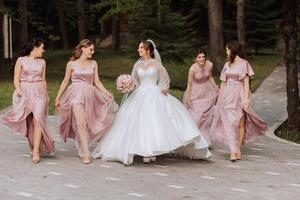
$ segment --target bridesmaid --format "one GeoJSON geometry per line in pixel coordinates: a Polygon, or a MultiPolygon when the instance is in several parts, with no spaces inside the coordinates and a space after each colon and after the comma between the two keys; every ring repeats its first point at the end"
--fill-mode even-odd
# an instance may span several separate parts
{"type": "Polygon", "coordinates": [[[33,38],[24,45],[16,62],[14,69],[14,81],[15,91],[13,95],[13,108],[3,117],[3,122],[14,131],[28,138],[30,151],[32,155],[32,162],[37,164],[40,160],[40,153],[53,155],[55,149],[53,141],[47,130],[46,120],[48,109],[48,100],[49,100],[46,81],[45,79],[46,65],[45,61],[42,57],[44,52],[44,40],[37,38],[33,38]]]}
{"type": "Polygon", "coordinates": [[[240,57],[242,48],[242,45],[236,41],[229,41],[226,46],[226,52],[228,60],[225,64],[221,73],[220,78],[222,82],[220,87],[220,91],[215,109],[214,116],[210,131],[212,141],[217,143],[220,142],[227,145],[230,151],[230,160],[233,162],[241,159],[241,151],[240,149],[242,144],[246,144],[253,140],[257,136],[263,134],[266,130],[267,126],[253,111],[250,106],[250,92],[249,79],[253,77],[254,73],[248,61],[240,57]]]}
{"type": "Polygon", "coordinates": [[[89,164],[91,160],[89,148],[89,144],[93,141],[97,141],[104,135],[114,119],[115,112],[117,105],[113,100],[112,94],[105,89],[99,79],[98,72],[98,66],[96,61],[91,59],[94,52],[94,46],[92,42],[87,39],[83,39],[74,50],[72,56],[67,64],[65,76],[62,82],[56,98],[55,105],[59,111],[61,117],[60,128],[60,133],[66,143],[68,137],[75,139],[78,151],[78,155],[84,164],[89,164]],[[61,97],[67,87],[71,78],[72,83],[68,88],[63,97],[61,97]]]}
{"type": "Polygon", "coordinates": [[[191,66],[189,71],[187,87],[183,100],[185,106],[193,118],[195,122],[205,138],[209,145],[211,145],[209,133],[209,130],[212,119],[213,110],[216,100],[218,92],[218,87],[215,82],[212,76],[212,72],[213,64],[208,60],[206,60],[206,54],[204,50],[199,50],[195,59],[195,63],[191,66]]]}

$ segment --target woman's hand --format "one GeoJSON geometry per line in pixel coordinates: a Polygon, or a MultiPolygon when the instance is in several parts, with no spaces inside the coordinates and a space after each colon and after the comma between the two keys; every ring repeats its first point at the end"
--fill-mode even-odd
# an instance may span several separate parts
{"type": "Polygon", "coordinates": [[[163,90],[160,92],[166,96],[168,95],[168,90],[163,90]]]}
{"type": "Polygon", "coordinates": [[[106,90],[105,94],[108,98],[112,100],[113,98],[113,94],[107,91],[106,90]]]}
{"type": "Polygon", "coordinates": [[[21,97],[22,95],[22,93],[21,89],[16,89],[16,93],[18,97],[21,97]]]}
{"type": "Polygon", "coordinates": [[[250,104],[250,100],[249,99],[245,99],[243,103],[243,106],[247,108],[249,108],[250,104]]]}
{"type": "Polygon", "coordinates": [[[218,86],[217,86],[214,88],[217,94],[219,94],[220,90],[218,86]]]}
{"type": "Polygon", "coordinates": [[[61,104],[59,99],[56,99],[55,102],[55,106],[58,111],[60,110],[60,108],[61,104]]]}

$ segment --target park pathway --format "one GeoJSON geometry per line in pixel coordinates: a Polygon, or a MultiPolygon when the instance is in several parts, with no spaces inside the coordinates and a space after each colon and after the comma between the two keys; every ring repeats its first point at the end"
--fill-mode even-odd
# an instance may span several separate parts
{"type": "Polygon", "coordinates": [[[279,65],[263,82],[253,95],[254,109],[268,124],[269,130],[265,136],[261,136],[253,143],[243,147],[243,158],[240,162],[234,163],[229,162],[227,153],[221,149],[216,148],[212,151],[213,157],[208,161],[193,161],[169,157],[159,157],[156,163],[144,165],[139,158],[133,165],[126,167],[118,163],[95,160],[89,165],[82,165],[76,155],[76,151],[71,140],[65,145],[57,135],[57,116],[51,116],[48,121],[50,130],[55,136],[57,151],[55,157],[42,159],[41,163],[37,165],[32,164],[27,149],[27,144],[24,138],[14,134],[0,123],[0,200],[26,199],[41,200],[119,200],[127,199],[132,200],[138,199],[153,200],[175,200],[179,199],[214,200],[300,200],[300,146],[277,139],[273,134],[275,128],[286,118],[285,68],[279,65]]]}

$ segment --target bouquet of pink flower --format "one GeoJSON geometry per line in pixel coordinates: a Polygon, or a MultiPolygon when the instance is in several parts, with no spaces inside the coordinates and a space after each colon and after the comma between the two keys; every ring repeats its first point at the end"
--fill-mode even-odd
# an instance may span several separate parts
{"type": "Polygon", "coordinates": [[[132,77],[132,76],[127,74],[123,74],[119,76],[116,81],[117,89],[122,93],[128,93],[132,91],[136,86],[137,85],[135,81],[132,77]]]}

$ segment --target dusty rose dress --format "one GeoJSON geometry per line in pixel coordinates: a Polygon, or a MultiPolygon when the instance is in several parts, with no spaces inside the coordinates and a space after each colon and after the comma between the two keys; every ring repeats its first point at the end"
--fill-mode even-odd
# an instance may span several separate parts
{"type": "Polygon", "coordinates": [[[184,104],[196,123],[198,127],[209,144],[211,146],[209,131],[212,119],[213,111],[217,96],[217,91],[209,80],[210,72],[211,74],[212,63],[208,63],[202,68],[196,63],[191,66],[190,71],[193,75],[192,84],[190,95],[190,107],[187,106],[187,93],[186,91],[183,100],[184,104]]]}
{"type": "Polygon", "coordinates": [[[96,62],[91,60],[91,64],[84,69],[78,67],[78,61],[73,61],[71,65],[72,73],[72,83],[67,90],[61,99],[61,105],[60,114],[61,118],[60,127],[60,133],[66,143],[68,137],[75,139],[79,154],[81,153],[78,136],[77,132],[81,130],[88,136],[88,141],[90,142],[99,140],[106,132],[113,120],[117,109],[117,104],[112,100],[111,100],[97,88],[93,84],[96,62]]]}
{"type": "Polygon", "coordinates": [[[20,97],[14,92],[12,101],[13,105],[11,110],[3,117],[3,122],[13,130],[19,134],[21,134],[27,137],[29,142],[30,146],[33,147],[34,134],[33,129],[33,117],[37,122],[41,129],[42,135],[40,147],[40,153],[45,154],[53,154],[55,149],[53,141],[47,130],[46,120],[48,109],[48,94],[46,84],[43,80],[43,71],[47,65],[43,59],[32,59],[26,56],[23,57],[19,57],[18,59],[21,65],[21,76],[20,78],[22,95],[20,97]]]}
{"type": "Polygon", "coordinates": [[[255,137],[264,133],[267,128],[266,123],[261,120],[254,112],[250,107],[246,108],[243,104],[245,96],[244,91],[243,80],[247,74],[250,78],[254,75],[254,73],[250,65],[246,60],[242,60],[242,64],[238,66],[230,67],[228,63],[225,64],[221,73],[220,79],[225,82],[226,80],[226,86],[221,89],[219,94],[217,103],[215,107],[214,116],[210,131],[211,137],[213,143],[221,143],[227,145],[232,153],[235,152],[239,152],[238,145],[238,126],[241,118],[245,114],[245,133],[244,137],[243,144],[246,144],[255,139],[255,137]]]}

